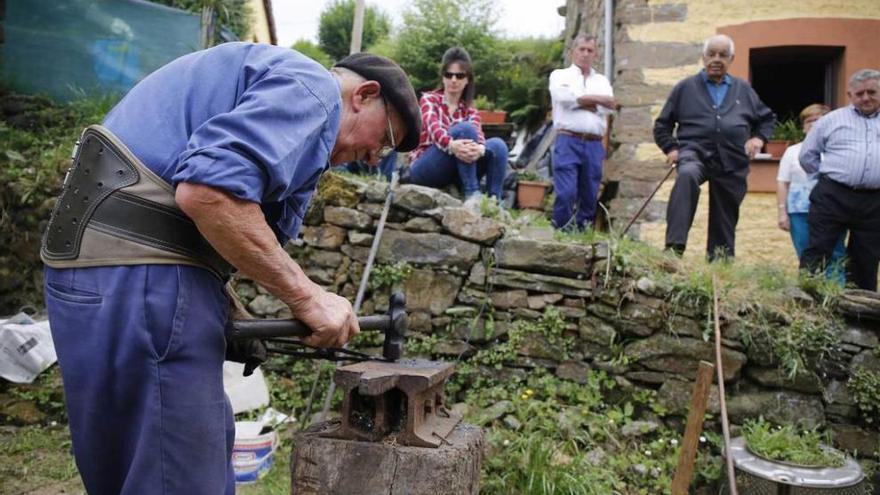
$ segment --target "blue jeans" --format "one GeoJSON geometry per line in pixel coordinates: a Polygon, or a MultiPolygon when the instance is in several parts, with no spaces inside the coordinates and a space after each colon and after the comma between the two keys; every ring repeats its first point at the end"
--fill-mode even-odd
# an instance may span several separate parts
{"type": "MultiPolygon", "coordinates": [[[[790,235],[799,260],[802,259],[803,253],[808,246],[809,240],[808,213],[789,213],[790,227],[790,235]]],[[[845,282],[845,272],[842,261],[846,254],[846,250],[844,242],[845,235],[839,238],[835,246],[831,256],[830,262],[826,270],[826,277],[830,279],[836,276],[842,283],[845,282]]]]}
{"type": "MultiPolygon", "coordinates": [[[[466,199],[480,192],[479,179],[485,176],[489,195],[500,199],[502,195],[502,184],[507,172],[508,152],[506,144],[499,138],[490,138],[485,142],[486,154],[474,163],[466,163],[434,146],[427,149],[410,166],[409,183],[438,188],[447,186],[458,180],[466,199]]],[[[460,122],[450,127],[449,132],[453,139],[466,139],[477,140],[477,129],[469,122],[460,122]]]]}
{"type": "Polygon", "coordinates": [[[234,439],[234,417],[223,388],[222,369],[225,353],[224,329],[229,305],[221,282],[205,269],[180,265],[136,265],[44,270],[45,295],[50,324],[62,376],[74,457],[88,494],[233,494],[235,489],[231,457],[234,439]]]}
{"type": "Polygon", "coordinates": [[[581,230],[595,219],[599,185],[601,181],[605,152],[601,141],[586,141],[563,134],[558,134],[554,143],[553,156],[553,180],[556,197],[553,212],[553,226],[558,229],[568,226],[572,218],[574,206],[577,203],[576,224],[581,230]]]}

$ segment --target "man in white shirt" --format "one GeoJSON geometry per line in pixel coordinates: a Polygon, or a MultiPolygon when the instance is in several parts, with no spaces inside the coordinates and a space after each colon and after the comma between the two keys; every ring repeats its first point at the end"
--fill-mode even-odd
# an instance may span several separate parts
{"type": "Polygon", "coordinates": [[[612,88],[607,78],[590,67],[597,55],[596,36],[581,34],[573,40],[570,53],[572,64],[569,68],[554,70],[550,75],[549,86],[552,101],[553,119],[557,134],[553,150],[553,179],[556,197],[553,214],[553,226],[558,229],[576,227],[581,230],[593,222],[596,213],[598,188],[602,178],[605,153],[602,142],[607,127],[606,117],[616,106],[612,88]],[[575,203],[578,209],[574,214],[575,203]]]}

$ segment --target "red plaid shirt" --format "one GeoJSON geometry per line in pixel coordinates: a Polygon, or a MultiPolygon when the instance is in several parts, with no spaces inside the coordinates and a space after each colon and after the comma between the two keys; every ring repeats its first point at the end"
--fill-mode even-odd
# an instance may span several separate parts
{"type": "Polygon", "coordinates": [[[432,145],[436,145],[440,149],[448,153],[449,142],[453,139],[448,132],[449,127],[459,122],[469,121],[476,127],[479,144],[485,144],[485,140],[478,111],[473,107],[467,106],[462,100],[452,114],[450,114],[443,94],[443,89],[433,91],[424,92],[420,100],[420,106],[422,122],[422,128],[419,145],[410,155],[411,162],[415,160],[427,149],[432,145]]]}

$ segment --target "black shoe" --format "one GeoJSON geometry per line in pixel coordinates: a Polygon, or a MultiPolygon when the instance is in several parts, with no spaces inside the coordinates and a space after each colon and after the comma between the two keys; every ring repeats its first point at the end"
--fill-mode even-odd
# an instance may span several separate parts
{"type": "Polygon", "coordinates": [[[685,245],[681,244],[667,244],[664,250],[672,252],[679,257],[683,256],[685,249],[685,245]]]}

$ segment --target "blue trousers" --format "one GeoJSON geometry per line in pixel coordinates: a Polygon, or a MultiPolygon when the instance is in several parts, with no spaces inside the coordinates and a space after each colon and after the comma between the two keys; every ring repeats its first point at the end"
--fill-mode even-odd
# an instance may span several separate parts
{"type": "MultiPolygon", "coordinates": [[[[486,153],[474,163],[466,163],[434,146],[423,152],[411,165],[409,179],[410,183],[432,187],[444,187],[458,180],[466,199],[480,192],[479,179],[486,175],[488,194],[501,199],[503,181],[507,172],[508,150],[504,141],[499,138],[490,138],[485,142],[486,153]]],[[[455,139],[466,139],[477,140],[477,129],[469,122],[460,122],[450,127],[449,134],[455,139]]]]}
{"type": "Polygon", "coordinates": [[[233,494],[235,489],[231,458],[234,436],[234,418],[223,388],[222,367],[225,351],[224,327],[228,305],[221,283],[205,269],[180,265],[137,265],[70,269],[44,269],[44,289],[52,334],[62,375],[75,460],[87,492],[91,495],[118,494],[162,494],[166,495],[233,494]]]}
{"type": "Polygon", "coordinates": [[[602,176],[605,153],[601,141],[586,141],[563,134],[557,134],[553,150],[553,180],[556,197],[553,210],[553,224],[558,230],[569,225],[572,219],[575,204],[577,204],[576,225],[581,230],[593,222],[596,214],[599,186],[602,176]]]}
{"type": "MultiPolygon", "coordinates": [[[[808,213],[789,213],[790,227],[790,235],[799,260],[802,258],[804,252],[808,245],[809,241],[808,213]]],[[[838,240],[831,255],[830,262],[826,270],[826,277],[830,279],[835,277],[839,278],[842,283],[845,282],[845,270],[842,264],[846,253],[846,248],[844,242],[845,235],[842,235],[838,240]]]]}

